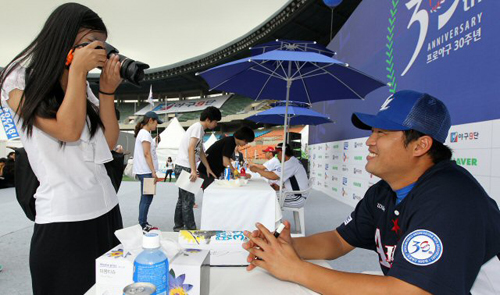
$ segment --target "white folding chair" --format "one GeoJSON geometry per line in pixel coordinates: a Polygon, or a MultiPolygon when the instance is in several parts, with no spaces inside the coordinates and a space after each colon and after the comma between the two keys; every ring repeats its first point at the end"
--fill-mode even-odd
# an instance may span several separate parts
{"type": "Polygon", "coordinates": [[[309,180],[307,189],[299,191],[291,191],[283,192],[282,196],[279,201],[280,201],[280,205],[283,211],[288,211],[293,213],[295,229],[295,233],[291,236],[298,236],[302,237],[305,236],[305,212],[304,210],[306,199],[302,207],[288,207],[284,206],[284,202],[287,196],[292,196],[296,194],[301,194],[307,198],[314,182],[314,177],[311,177],[309,180]]]}

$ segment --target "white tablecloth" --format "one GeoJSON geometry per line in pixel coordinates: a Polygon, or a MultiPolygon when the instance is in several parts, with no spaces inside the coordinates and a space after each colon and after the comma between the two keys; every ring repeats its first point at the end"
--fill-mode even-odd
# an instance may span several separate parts
{"type": "MultiPolygon", "coordinates": [[[[243,267],[210,267],[210,289],[208,294],[213,295],[227,295],[231,294],[248,295],[260,294],[264,295],[268,294],[272,295],[307,294],[317,294],[317,293],[297,284],[277,279],[261,268],[257,268],[249,272],[243,267]]],[[[309,261],[326,268],[331,269],[330,265],[324,260],[309,261]]],[[[178,233],[164,232],[163,235],[173,240],[177,240],[178,233]]],[[[97,293],[95,285],[84,295],[106,295],[97,293]]]]}
{"type": "Polygon", "coordinates": [[[239,187],[229,187],[221,186],[216,183],[211,184],[204,192],[201,216],[201,230],[255,230],[255,222],[260,222],[270,230],[274,230],[277,222],[281,220],[282,214],[275,192],[264,179],[250,179],[246,185],[239,187]]]}
{"type": "MultiPolygon", "coordinates": [[[[258,268],[248,272],[245,267],[210,267],[210,289],[208,294],[213,295],[230,295],[234,294],[243,295],[253,295],[257,294],[268,295],[287,295],[292,294],[296,295],[305,294],[317,294],[317,293],[302,286],[294,283],[279,280],[272,276],[265,270],[258,268]]],[[[323,260],[317,260],[312,262],[321,266],[331,269],[327,262],[323,260]]],[[[97,294],[95,285],[84,295],[105,295],[103,294],[97,294]]]]}

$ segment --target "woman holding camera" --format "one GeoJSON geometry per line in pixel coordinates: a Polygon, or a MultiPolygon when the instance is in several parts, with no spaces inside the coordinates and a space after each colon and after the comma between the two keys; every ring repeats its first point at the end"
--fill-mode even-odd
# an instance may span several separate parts
{"type": "Polygon", "coordinates": [[[114,106],[114,94],[121,81],[120,74],[120,64],[117,56],[107,57],[103,46],[107,36],[106,28],[99,16],[87,7],[74,3],[69,3],[60,6],[51,14],[36,39],[15,58],[0,75],[1,96],[12,112],[31,166],[40,183],[35,195],[36,201],[36,214],[30,252],[30,267],[34,294],[84,294],[95,282],[95,259],[119,243],[113,233],[123,226],[116,193],[103,165],[112,159],[110,151],[116,144],[119,132],[114,106]],[[99,85],[99,99],[94,96],[86,80],[88,72],[98,67],[102,69],[99,85]]]}

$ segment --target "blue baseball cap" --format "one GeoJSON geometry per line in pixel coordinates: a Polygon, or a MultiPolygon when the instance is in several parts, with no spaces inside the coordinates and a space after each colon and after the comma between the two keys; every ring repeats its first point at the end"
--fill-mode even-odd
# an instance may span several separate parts
{"type": "Polygon", "coordinates": [[[157,124],[162,124],[163,122],[163,121],[159,119],[158,115],[154,112],[152,111],[148,111],[144,116],[155,120],[159,123],[157,124]]]}
{"type": "Polygon", "coordinates": [[[377,128],[386,130],[403,131],[412,129],[430,136],[438,142],[444,143],[446,139],[451,125],[451,121],[449,113],[443,102],[428,94],[409,90],[399,91],[387,98],[376,115],[365,114],[361,113],[353,113],[351,120],[354,125],[358,128],[366,130],[377,128]]]}

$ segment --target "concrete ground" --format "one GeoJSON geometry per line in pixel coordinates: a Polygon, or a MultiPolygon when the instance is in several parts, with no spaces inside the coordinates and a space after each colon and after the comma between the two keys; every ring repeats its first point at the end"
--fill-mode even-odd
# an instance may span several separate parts
{"type": "MultiPolygon", "coordinates": [[[[0,264],[4,266],[0,274],[0,294],[19,295],[31,294],[31,282],[28,261],[30,241],[33,230],[33,223],[26,218],[15,197],[15,190],[11,189],[0,189],[0,264]]],[[[306,234],[308,235],[336,228],[343,221],[353,208],[329,197],[323,193],[313,190],[305,206],[306,234]]],[[[149,210],[148,222],[164,231],[171,231],[173,226],[173,218],[177,196],[177,189],[173,183],[166,182],[158,184],[157,193],[149,210]]],[[[378,257],[374,252],[357,249],[347,255],[329,263],[334,269],[351,272],[374,271],[379,271],[378,257]]],[[[134,180],[130,182],[123,182],[118,194],[124,225],[126,227],[137,224],[140,184],[134,180]]],[[[200,222],[202,199],[196,199],[199,206],[195,211],[195,216],[198,227],[200,222]]],[[[285,211],[284,219],[293,220],[291,213],[285,211]]]]}

